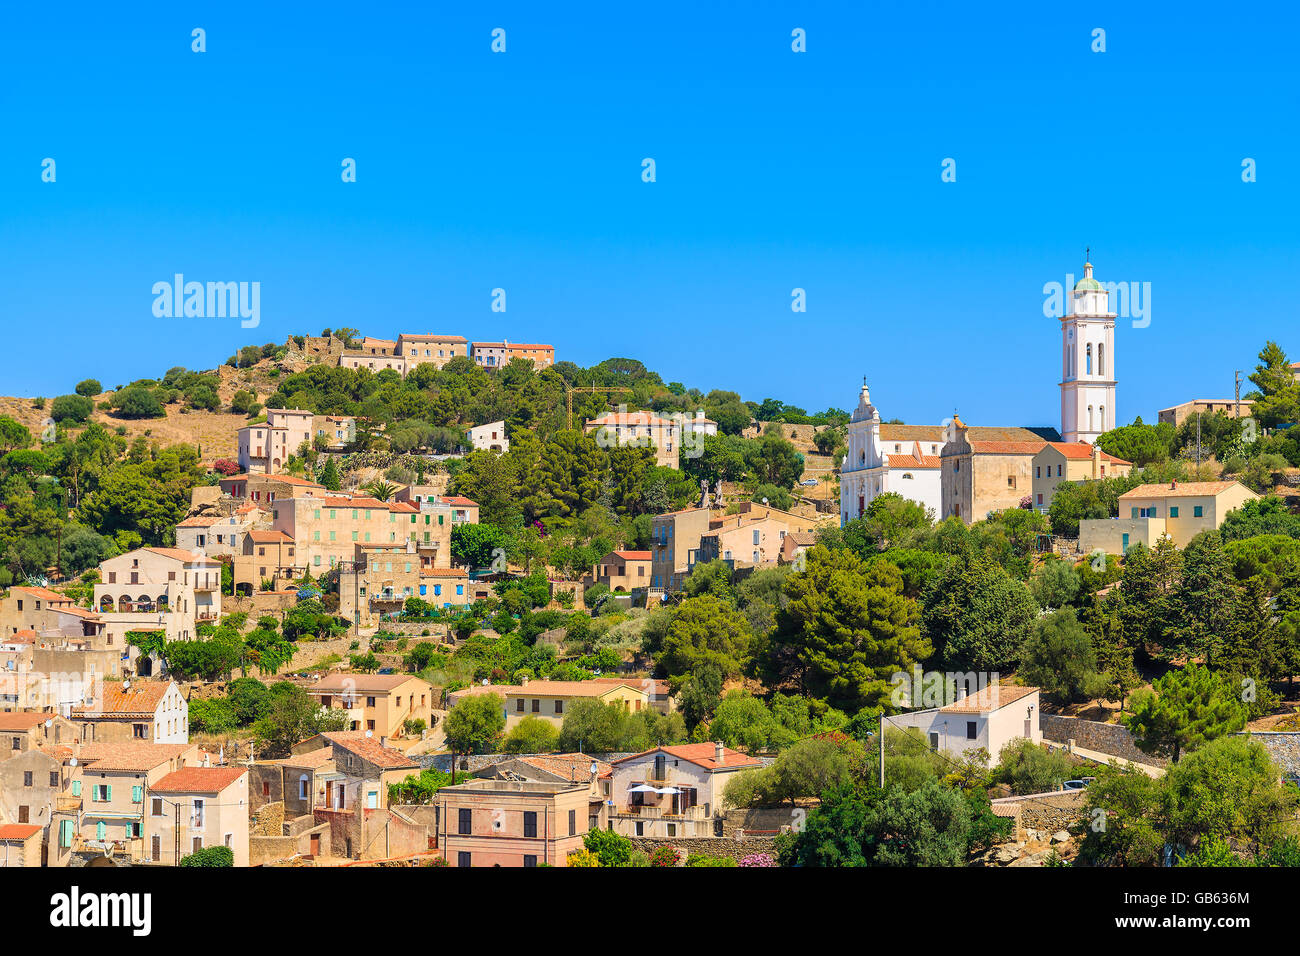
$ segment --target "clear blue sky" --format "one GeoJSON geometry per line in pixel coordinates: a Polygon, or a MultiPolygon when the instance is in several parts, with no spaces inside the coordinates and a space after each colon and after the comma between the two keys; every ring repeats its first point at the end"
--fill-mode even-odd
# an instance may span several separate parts
{"type": "Polygon", "coordinates": [[[613,355],[638,358],[670,380],[802,405],[851,407],[864,374],[883,416],[936,423],[956,407],[971,424],[1058,424],[1059,324],[1043,315],[1043,284],[1079,270],[1088,245],[1100,279],[1152,283],[1152,325],[1117,327],[1118,415],[1122,421],[1189,398],[1230,396],[1233,368],[1249,369],[1267,336],[1300,353],[1295,314],[1300,149],[1294,5],[974,4],[720,3],[556,4],[220,4],[9,4],[0,33],[0,316],[9,346],[0,352],[0,394],[57,395],[89,375],[110,386],[177,366],[213,367],[241,346],[342,325],[385,337],[412,330],[555,343],[558,357],[587,365],[613,355]],[[233,319],[155,319],[150,286],[179,272],[191,279],[261,281],[261,328],[245,330],[233,319]],[[791,288],[807,289],[808,313],[790,312],[791,288]],[[492,28],[507,29],[507,54],[489,52],[492,28]],[[358,160],[358,183],[340,182],[342,158],[358,160]],[[206,28],[208,53],[191,53],[191,28],[206,28]],[[807,30],[808,53],[790,52],[792,28],[807,30]],[[1241,183],[1242,158],[1258,161],[1258,183],[1241,183]],[[57,160],[57,183],[40,182],[42,158],[57,160]],[[957,183],[939,181],[944,157],[957,159],[957,183]],[[1107,53],[1090,52],[1092,28],[1106,29],[1107,53]],[[507,289],[507,313],[489,310],[494,287],[507,289]],[[641,182],[642,158],[656,159],[658,182],[641,182]]]}

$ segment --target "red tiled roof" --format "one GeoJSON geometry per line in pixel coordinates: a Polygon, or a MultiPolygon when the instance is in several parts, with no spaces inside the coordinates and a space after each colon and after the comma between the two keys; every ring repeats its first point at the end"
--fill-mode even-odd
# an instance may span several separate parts
{"type": "Polygon", "coordinates": [[[186,767],[163,776],[156,784],[150,787],[151,792],[194,793],[220,793],[248,772],[244,767],[186,767]]]}
{"type": "Polygon", "coordinates": [[[306,688],[311,693],[329,693],[334,694],[346,691],[355,691],[361,693],[372,691],[389,691],[409,681],[420,679],[413,675],[402,675],[356,674],[335,672],[306,688]]]}
{"type": "Polygon", "coordinates": [[[441,496],[440,500],[444,503],[451,505],[465,507],[478,507],[478,503],[466,497],[460,496],[441,496]]]}
{"type": "MultiPolygon", "coordinates": [[[[1063,454],[1067,459],[1076,460],[1086,460],[1092,458],[1094,446],[1085,442],[1047,442],[1049,446],[1063,454]]],[[[1102,451],[1101,456],[1102,460],[1119,464],[1133,464],[1102,451]]]]}
{"type": "Polygon", "coordinates": [[[1235,479],[1227,481],[1155,483],[1141,485],[1119,496],[1119,500],[1170,497],[1215,496],[1239,484],[1235,479]]]}
{"type": "Polygon", "coordinates": [[[947,713],[984,713],[1007,706],[1039,691],[1038,687],[995,684],[986,686],[978,691],[939,709],[947,713]]]}
{"type": "Polygon", "coordinates": [[[99,706],[73,708],[73,714],[80,716],[154,716],[162,699],[173,684],[169,681],[154,681],[138,680],[130,683],[130,690],[124,690],[124,683],[104,681],[102,693],[102,701],[99,706]]]}
{"type": "Polygon", "coordinates": [[[176,548],[146,547],[145,550],[187,563],[197,563],[211,565],[220,565],[219,561],[200,554],[176,548]]]}
{"type": "Polygon", "coordinates": [[[972,452],[978,454],[1033,455],[1042,450],[1043,446],[1050,444],[1044,440],[1035,441],[969,441],[972,452]]]}
{"type": "Polygon", "coordinates": [[[83,765],[93,764],[94,770],[110,770],[144,772],[155,768],[189,751],[193,745],[187,744],[159,744],[144,742],[123,742],[119,743],[93,743],[82,745],[77,755],[83,765]]]}
{"type": "Polygon", "coordinates": [[[197,516],[184,519],[174,527],[180,528],[197,527],[209,527],[224,520],[221,516],[197,516]]]}
{"type": "Polygon", "coordinates": [[[420,572],[420,577],[461,578],[468,579],[468,572],[464,569],[452,569],[422,568],[420,572]]]}
{"type": "Polygon", "coordinates": [[[646,561],[651,560],[652,556],[651,551],[615,550],[613,554],[625,560],[642,560],[646,561]]]}
{"type": "Polygon", "coordinates": [[[940,469],[942,464],[941,458],[937,456],[927,455],[918,456],[914,455],[896,455],[885,455],[890,468],[940,469]]]}
{"type": "Polygon", "coordinates": [[[42,830],[41,826],[30,824],[0,824],[0,840],[27,840],[42,830]]]}
{"type": "Polygon", "coordinates": [[[67,596],[43,587],[19,586],[13,586],[10,591],[20,592],[41,599],[52,602],[62,602],[71,603],[72,599],[67,596]]]}
{"type": "Polygon", "coordinates": [[[762,766],[762,761],[728,748],[723,747],[723,759],[720,764],[716,758],[716,746],[713,742],[687,745],[658,747],[614,761],[614,766],[661,751],[675,758],[687,761],[710,770],[762,766]]]}
{"type": "Polygon", "coordinates": [[[220,478],[219,484],[244,480],[254,478],[280,482],[285,484],[318,488],[324,488],[319,483],[294,476],[279,474],[274,475],[242,473],[237,475],[220,478]]]}
{"type": "Polygon", "coordinates": [[[8,732],[17,731],[27,731],[56,716],[50,713],[14,712],[2,712],[0,716],[0,731],[8,732]]]}
{"type": "Polygon", "coordinates": [[[248,536],[251,541],[255,543],[282,543],[293,544],[295,540],[282,531],[253,530],[248,532],[248,536]]]}
{"type": "Polygon", "coordinates": [[[330,740],[333,745],[356,755],[381,768],[396,768],[416,767],[420,765],[400,751],[382,744],[374,737],[357,736],[327,733],[323,737],[330,740]]]}
{"type": "Polygon", "coordinates": [[[329,745],[316,750],[283,758],[275,762],[289,767],[308,769],[316,769],[326,763],[333,758],[333,749],[329,745]]]}

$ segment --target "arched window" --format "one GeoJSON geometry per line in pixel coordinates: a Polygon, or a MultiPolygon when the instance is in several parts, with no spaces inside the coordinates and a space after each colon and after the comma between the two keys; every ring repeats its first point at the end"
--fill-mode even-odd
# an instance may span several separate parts
{"type": "Polygon", "coordinates": [[[1099,430],[1105,432],[1106,428],[1105,406],[1099,406],[1099,430]]]}
{"type": "Polygon", "coordinates": [[[1098,343],[1098,375],[1104,376],[1106,374],[1104,358],[1104,343],[1098,343]]]}
{"type": "Polygon", "coordinates": [[[1087,412],[1088,414],[1088,431],[1093,431],[1094,416],[1093,413],[1093,406],[1088,406],[1087,412]]]}
{"type": "Polygon", "coordinates": [[[1086,359],[1085,374],[1092,375],[1092,345],[1088,344],[1086,347],[1086,359]]]}
{"type": "Polygon", "coordinates": [[[306,800],[309,795],[309,776],[303,773],[299,778],[299,800],[306,800]]]}

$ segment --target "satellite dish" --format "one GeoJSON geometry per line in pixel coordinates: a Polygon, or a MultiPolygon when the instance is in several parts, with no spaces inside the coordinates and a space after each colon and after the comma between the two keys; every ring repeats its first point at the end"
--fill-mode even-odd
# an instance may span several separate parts
{"type": "Polygon", "coordinates": [[[51,727],[53,723],[52,718],[47,718],[43,725],[47,728],[51,727]]]}
{"type": "Polygon", "coordinates": [[[365,733],[365,737],[369,738],[373,737],[373,731],[371,730],[366,730],[365,733]]]}
{"type": "Polygon", "coordinates": [[[75,767],[78,765],[78,761],[75,756],[70,758],[69,763],[70,766],[75,767]]]}

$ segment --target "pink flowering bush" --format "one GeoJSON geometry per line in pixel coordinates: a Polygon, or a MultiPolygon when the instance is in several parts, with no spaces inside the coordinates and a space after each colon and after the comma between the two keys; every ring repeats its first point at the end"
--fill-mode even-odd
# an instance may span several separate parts
{"type": "Polygon", "coordinates": [[[768,853],[757,853],[742,858],[738,863],[738,867],[777,867],[777,863],[774,857],[768,853]]]}

